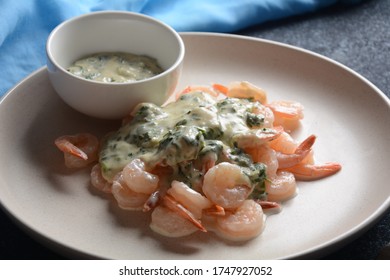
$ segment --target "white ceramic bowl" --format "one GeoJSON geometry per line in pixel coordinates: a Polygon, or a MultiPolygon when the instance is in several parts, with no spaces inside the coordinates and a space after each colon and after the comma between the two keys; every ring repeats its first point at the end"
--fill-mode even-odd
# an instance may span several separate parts
{"type": "Polygon", "coordinates": [[[152,102],[160,106],[174,90],[178,82],[185,50],[181,37],[169,26],[151,17],[131,12],[113,11],[91,13],[79,16],[64,22],[55,28],[49,36],[46,44],[47,66],[51,83],[58,94],[68,105],[85,114],[95,117],[109,119],[116,119],[121,118],[128,114],[134,106],[141,102],[152,102]],[[107,83],[85,79],[72,74],[65,69],[80,58],[99,52],[124,52],[145,55],[155,58],[164,70],[162,73],[150,78],[134,82],[122,83],[107,83]]]}

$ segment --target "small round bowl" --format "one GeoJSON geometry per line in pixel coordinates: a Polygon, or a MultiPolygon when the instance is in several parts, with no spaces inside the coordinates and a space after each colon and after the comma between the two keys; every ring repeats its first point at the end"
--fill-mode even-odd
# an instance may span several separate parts
{"type": "Polygon", "coordinates": [[[46,44],[47,66],[50,81],[55,90],[66,103],[78,111],[90,116],[107,119],[118,119],[127,115],[139,102],[150,102],[160,105],[172,94],[176,87],[181,71],[185,51],[184,44],[179,34],[167,25],[151,17],[131,12],[113,11],[91,13],[76,17],[64,22],[55,28],[49,36],[46,44]],[[156,76],[139,81],[123,83],[108,83],[84,79],[68,72],[67,68],[77,60],[85,56],[102,52],[118,52],[131,53],[139,55],[145,55],[155,58],[164,71],[156,76]]]}

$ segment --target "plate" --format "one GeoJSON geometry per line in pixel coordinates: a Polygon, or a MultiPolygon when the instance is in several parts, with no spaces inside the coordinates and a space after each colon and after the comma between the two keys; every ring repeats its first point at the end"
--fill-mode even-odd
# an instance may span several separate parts
{"type": "Polygon", "coordinates": [[[46,68],[39,69],[13,88],[2,100],[0,106],[0,154],[0,200],[3,208],[23,228],[40,241],[63,254],[77,258],[130,259],[273,259],[314,258],[330,252],[363,232],[379,219],[389,206],[390,155],[390,103],[386,96],[367,80],[351,70],[329,59],[302,49],[270,41],[233,35],[198,33],[182,33],[187,50],[179,89],[194,84],[226,83],[237,80],[248,80],[266,90],[270,100],[285,99],[300,101],[305,107],[305,118],[295,136],[299,140],[312,133],[319,136],[314,147],[317,161],[336,161],[342,164],[343,170],[336,175],[314,182],[299,182],[299,195],[284,204],[282,212],[267,218],[266,227],[261,236],[246,243],[236,244],[227,243],[210,234],[198,233],[186,238],[174,239],[159,237],[148,228],[149,214],[124,211],[118,208],[112,198],[93,190],[89,185],[88,170],[71,171],[64,168],[61,154],[52,143],[57,136],[69,133],[90,132],[100,136],[118,127],[119,123],[90,118],[74,111],[60,100],[50,85],[46,68]]]}

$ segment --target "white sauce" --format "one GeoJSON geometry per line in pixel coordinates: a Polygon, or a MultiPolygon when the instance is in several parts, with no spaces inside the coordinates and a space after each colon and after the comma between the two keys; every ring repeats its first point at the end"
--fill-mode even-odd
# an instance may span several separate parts
{"type": "Polygon", "coordinates": [[[244,99],[229,98],[219,101],[202,92],[197,92],[184,95],[178,100],[164,107],[160,107],[150,103],[141,103],[135,108],[133,113],[134,119],[129,123],[123,126],[108,138],[103,145],[100,155],[100,160],[103,176],[110,182],[117,172],[121,171],[126,164],[135,158],[139,158],[152,168],[157,164],[171,167],[178,170],[181,181],[185,180],[190,185],[195,182],[202,174],[196,167],[209,157],[222,159],[227,156],[231,162],[235,162],[241,166],[247,168],[247,173],[253,174],[253,181],[257,179],[264,168],[260,166],[254,166],[249,157],[236,148],[234,141],[236,135],[247,134],[253,129],[257,129],[263,125],[264,115],[253,115],[254,108],[260,104],[244,99]]]}
{"type": "Polygon", "coordinates": [[[78,60],[71,65],[67,70],[77,76],[87,79],[108,83],[114,82],[119,83],[133,82],[149,78],[159,74],[163,71],[161,67],[158,64],[156,59],[146,56],[127,53],[98,53],[78,60]]]}

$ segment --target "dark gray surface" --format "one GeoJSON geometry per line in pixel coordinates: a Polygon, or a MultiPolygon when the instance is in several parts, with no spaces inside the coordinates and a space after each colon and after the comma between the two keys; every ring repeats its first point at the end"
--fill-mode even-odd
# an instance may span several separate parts
{"type": "MultiPolygon", "coordinates": [[[[370,0],[351,8],[345,9],[339,7],[313,14],[291,18],[286,20],[265,24],[238,32],[237,34],[252,36],[286,43],[307,49],[329,57],[351,68],[368,79],[388,96],[390,92],[390,0],[370,0]]],[[[42,246],[22,231],[0,210],[0,259],[62,259],[63,257],[42,246]]],[[[390,241],[390,213],[388,213],[370,229],[355,240],[344,246],[335,252],[324,257],[326,259],[375,259],[383,246],[390,241]]]]}
{"type": "Polygon", "coordinates": [[[358,72],[373,83],[388,96],[390,91],[390,1],[386,0],[366,0],[362,4],[347,8],[339,6],[316,13],[304,16],[300,16],[277,22],[264,24],[260,26],[237,32],[239,34],[268,39],[289,44],[310,50],[326,56],[339,62],[358,72]]]}
{"type": "MultiPolygon", "coordinates": [[[[270,23],[237,32],[237,34],[250,36],[277,41],[304,48],[326,56],[339,62],[359,73],[371,82],[389,97],[390,93],[390,0],[371,0],[350,8],[340,7],[335,7],[313,14],[291,18],[286,20],[270,23]]],[[[384,245],[390,242],[390,212],[364,234],[335,252],[323,258],[327,259],[375,259],[384,245]]],[[[381,258],[390,258],[390,253],[386,255],[381,254],[381,258]]]]}

